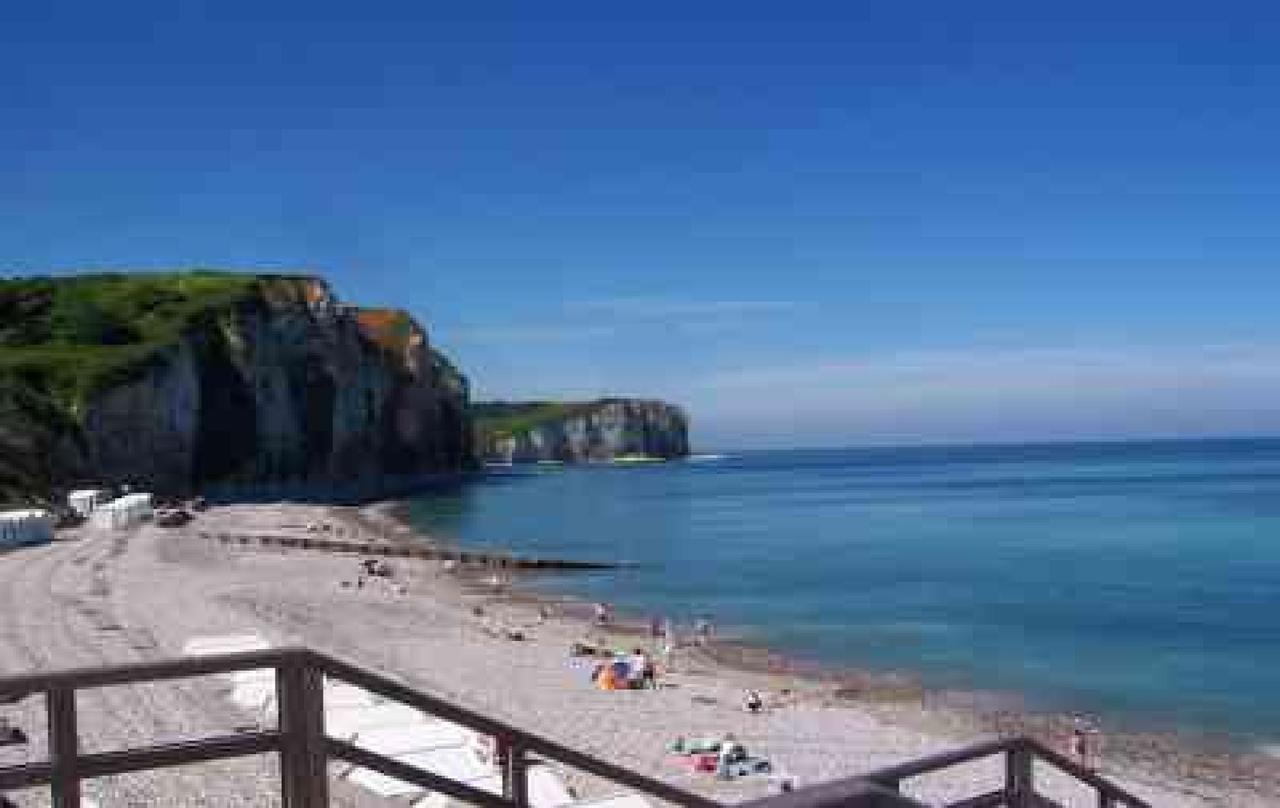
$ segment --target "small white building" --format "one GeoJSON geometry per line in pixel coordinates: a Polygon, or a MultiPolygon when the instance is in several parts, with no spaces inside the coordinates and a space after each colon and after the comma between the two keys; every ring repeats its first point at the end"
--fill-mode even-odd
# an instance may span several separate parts
{"type": "Polygon", "coordinates": [[[95,508],[90,517],[90,524],[94,527],[106,529],[129,529],[152,517],[153,506],[151,493],[132,493],[103,504],[95,508]]]}
{"type": "Polygon", "coordinates": [[[54,520],[51,514],[43,510],[16,510],[0,512],[0,548],[7,548],[52,542],[53,538],[54,520]]]}
{"type": "Polygon", "coordinates": [[[110,500],[110,493],[103,489],[83,489],[70,492],[68,496],[68,504],[71,509],[80,515],[87,518],[99,506],[110,500]]]}

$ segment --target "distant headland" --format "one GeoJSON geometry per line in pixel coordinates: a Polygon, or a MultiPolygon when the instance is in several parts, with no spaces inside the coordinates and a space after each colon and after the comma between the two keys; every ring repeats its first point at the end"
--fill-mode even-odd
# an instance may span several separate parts
{"type": "Polygon", "coordinates": [[[381,496],[476,467],[492,447],[511,445],[511,457],[574,460],[624,455],[670,457],[687,454],[686,420],[676,408],[657,402],[613,398],[595,402],[470,405],[468,379],[430,343],[427,330],[403,310],[354,306],[340,301],[324,278],[309,274],[251,274],[206,270],[157,273],[112,273],[0,280],[0,502],[35,503],[82,484],[124,482],[158,492],[257,491],[346,500],[381,496]]]}
{"type": "Polygon", "coordinates": [[[660,460],[684,457],[689,454],[688,419],[682,409],[662,401],[630,398],[603,398],[591,401],[480,402],[473,405],[477,454],[488,463],[555,461],[570,463],[578,462],[660,460]]]}

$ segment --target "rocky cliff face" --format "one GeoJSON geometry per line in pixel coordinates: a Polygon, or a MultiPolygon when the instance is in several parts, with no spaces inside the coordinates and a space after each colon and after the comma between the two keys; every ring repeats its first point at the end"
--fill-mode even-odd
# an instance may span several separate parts
{"type": "MultiPolygon", "coordinates": [[[[71,402],[62,401],[60,420],[33,414],[57,398],[36,374],[20,397],[0,397],[0,450],[18,440],[26,452],[43,451],[48,460],[34,469],[35,477],[45,484],[128,482],[161,491],[236,488],[368,496],[435,473],[461,470],[470,463],[472,449],[466,380],[429,344],[426,332],[403,311],[354,308],[339,302],[322,280],[302,277],[272,278],[249,283],[231,299],[200,309],[167,341],[71,402]]],[[[21,479],[24,469],[9,469],[9,477],[21,479]]]]}
{"type": "Polygon", "coordinates": [[[476,405],[478,448],[483,459],[492,462],[520,462],[551,461],[571,462],[602,461],[625,457],[641,457],[668,459],[687,456],[689,452],[687,418],[679,408],[660,401],[633,399],[603,399],[591,402],[495,402],[476,405]]]}

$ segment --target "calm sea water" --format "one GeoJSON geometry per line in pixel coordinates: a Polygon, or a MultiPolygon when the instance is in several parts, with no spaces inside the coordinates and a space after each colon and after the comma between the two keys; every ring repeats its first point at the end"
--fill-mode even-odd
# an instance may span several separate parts
{"type": "Polygon", "coordinates": [[[1016,692],[1043,707],[1092,711],[1161,728],[1195,728],[1261,741],[1280,739],[1280,440],[764,452],[650,466],[540,467],[493,474],[414,502],[413,517],[424,527],[471,545],[502,547],[528,554],[637,562],[623,572],[558,577],[545,583],[567,592],[685,621],[701,613],[776,649],[818,661],[916,673],[933,686],[1016,692]]]}

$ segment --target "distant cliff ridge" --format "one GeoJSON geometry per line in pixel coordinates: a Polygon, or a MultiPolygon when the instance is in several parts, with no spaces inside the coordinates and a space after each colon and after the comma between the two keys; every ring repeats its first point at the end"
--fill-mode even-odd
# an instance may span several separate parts
{"type": "Polygon", "coordinates": [[[547,461],[578,462],[640,457],[668,459],[688,456],[689,450],[687,417],[678,407],[659,401],[623,398],[609,398],[592,401],[574,402],[533,401],[529,402],[484,402],[473,405],[478,455],[489,462],[524,462],[547,461]]]}
{"type": "Polygon", "coordinates": [[[467,467],[472,462],[467,380],[430,345],[425,331],[404,311],[356,308],[339,302],[323,279],[312,277],[194,272],[0,280],[0,498],[84,482],[128,482],[165,491],[270,485],[371,495],[394,484],[467,467]]]}

